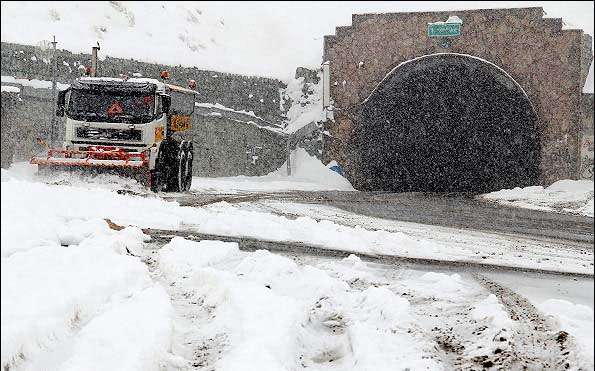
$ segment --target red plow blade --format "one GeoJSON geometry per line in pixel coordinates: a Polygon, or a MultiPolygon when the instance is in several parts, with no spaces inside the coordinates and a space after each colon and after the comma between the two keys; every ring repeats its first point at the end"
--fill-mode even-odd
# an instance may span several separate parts
{"type": "Polygon", "coordinates": [[[117,147],[99,146],[92,146],[85,150],[49,149],[46,157],[34,156],[29,163],[45,166],[68,167],[85,167],[108,168],[141,168],[148,167],[149,160],[147,156],[144,152],[129,152],[117,147]]]}

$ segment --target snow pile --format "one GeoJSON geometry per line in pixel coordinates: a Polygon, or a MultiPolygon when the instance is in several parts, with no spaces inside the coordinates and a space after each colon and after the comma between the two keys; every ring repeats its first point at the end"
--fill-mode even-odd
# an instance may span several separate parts
{"type": "Polygon", "coordinates": [[[305,83],[304,77],[300,77],[289,82],[284,92],[285,96],[291,100],[292,104],[287,113],[287,125],[284,132],[293,133],[310,123],[315,122],[320,122],[326,119],[322,101],[322,93],[323,85],[322,76],[319,75],[320,80],[317,84],[309,83],[305,83]]]}
{"type": "Polygon", "coordinates": [[[5,85],[1,85],[1,92],[14,93],[20,93],[20,89],[18,87],[5,85]]]}
{"type": "Polygon", "coordinates": [[[580,366],[584,369],[594,369],[594,314],[593,309],[585,305],[575,304],[565,300],[557,299],[549,299],[537,305],[538,309],[555,320],[560,330],[568,332],[575,341],[579,350],[578,355],[580,359],[584,363],[580,366]]]}
{"type": "Polygon", "coordinates": [[[279,169],[264,176],[256,177],[249,177],[243,176],[220,178],[206,178],[194,177],[191,192],[222,193],[296,191],[317,191],[332,190],[355,191],[348,180],[326,167],[317,159],[311,156],[302,147],[291,152],[291,161],[292,167],[291,176],[287,176],[287,166],[285,162],[279,169]]]}
{"type": "Polygon", "coordinates": [[[506,189],[479,196],[484,199],[499,202],[508,205],[518,207],[549,211],[572,213],[593,217],[593,208],[594,184],[592,180],[560,180],[545,188],[541,186],[533,186],[522,188],[506,189]]]}
{"type": "Polygon", "coordinates": [[[84,326],[73,344],[72,355],[59,366],[61,370],[130,370],[144,371],[149,370],[162,370],[164,365],[172,356],[166,353],[171,346],[170,341],[172,333],[171,323],[172,313],[170,300],[164,289],[158,286],[152,286],[121,302],[114,303],[84,326]]]}
{"type": "MultiPolygon", "coordinates": [[[[302,148],[298,148],[291,152],[290,156],[291,168],[291,177],[295,180],[314,183],[326,186],[330,189],[347,190],[354,190],[348,180],[325,166],[316,158],[311,156],[302,148]]],[[[273,178],[278,177],[287,177],[287,163],[284,163],[279,169],[266,176],[273,178]]]]}
{"type": "MultiPolygon", "coordinates": [[[[30,79],[32,80],[24,79],[18,79],[11,76],[1,76],[1,83],[14,83],[19,84],[23,86],[30,87],[37,89],[52,89],[52,81],[44,80],[30,79]]],[[[57,82],[57,90],[63,90],[67,89],[70,85],[57,82]]]]}
{"type": "Polygon", "coordinates": [[[513,327],[513,322],[505,309],[504,305],[502,305],[494,294],[490,294],[489,296],[481,301],[471,310],[471,317],[477,320],[487,319],[491,325],[497,329],[509,329],[513,327]]]}
{"type": "Polygon", "coordinates": [[[126,255],[127,250],[136,251],[147,237],[137,228],[129,228],[119,231],[111,230],[105,221],[95,219],[85,220],[58,216],[46,210],[32,210],[28,205],[15,209],[4,209],[6,199],[3,191],[2,204],[1,317],[1,363],[4,369],[19,365],[26,369],[59,367],[66,370],[97,369],[145,370],[158,368],[160,364],[169,358],[171,307],[168,296],[162,288],[154,284],[145,265],[136,258],[126,255]],[[6,228],[7,219],[14,220],[11,225],[22,224],[22,229],[6,228]]]}
{"type": "Polygon", "coordinates": [[[277,370],[310,367],[317,369],[361,369],[380,370],[436,368],[437,364],[425,354],[432,346],[427,339],[413,331],[415,318],[406,299],[397,296],[388,289],[371,287],[361,291],[352,291],[344,281],[330,276],[324,271],[312,266],[299,266],[291,260],[262,250],[248,253],[238,251],[236,245],[212,241],[193,242],[176,238],[159,252],[159,266],[166,279],[187,288],[192,301],[209,310],[208,318],[194,336],[199,348],[209,348],[211,353],[218,354],[213,366],[218,370],[277,370]],[[188,261],[181,272],[173,262],[188,261]],[[212,339],[225,339],[215,345],[212,339]]]}

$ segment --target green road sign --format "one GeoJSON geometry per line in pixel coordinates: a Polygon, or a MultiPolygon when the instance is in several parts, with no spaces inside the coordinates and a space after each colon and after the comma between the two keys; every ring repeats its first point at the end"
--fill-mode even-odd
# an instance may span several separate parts
{"type": "Polygon", "coordinates": [[[460,36],[460,32],[461,24],[459,23],[428,23],[428,37],[437,37],[456,36],[460,36]]]}

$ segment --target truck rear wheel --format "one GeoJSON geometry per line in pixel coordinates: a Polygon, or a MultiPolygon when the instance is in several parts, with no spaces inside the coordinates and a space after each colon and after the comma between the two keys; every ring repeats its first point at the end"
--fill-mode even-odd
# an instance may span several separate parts
{"type": "Polygon", "coordinates": [[[158,192],[164,190],[168,192],[184,192],[189,190],[192,182],[192,170],[193,150],[192,143],[187,141],[177,142],[173,140],[166,140],[161,143],[158,155],[156,160],[155,169],[151,171],[151,191],[158,192]]]}
{"type": "Polygon", "coordinates": [[[191,187],[192,181],[192,176],[193,154],[193,147],[192,142],[185,142],[187,143],[186,150],[186,160],[185,175],[186,175],[184,191],[189,191],[191,187]]]}

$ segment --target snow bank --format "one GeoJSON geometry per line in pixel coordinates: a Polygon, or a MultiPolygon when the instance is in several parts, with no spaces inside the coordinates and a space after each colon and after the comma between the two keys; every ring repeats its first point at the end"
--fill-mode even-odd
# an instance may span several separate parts
{"type": "Polygon", "coordinates": [[[193,242],[175,238],[159,252],[159,266],[167,279],[185,287],[197,305],[207,308],[210,313],[208,322],[197,330],[198,344],[212,344],[212,339],[221,338],[226,339],[223,345],[211,351],[219,355],[212,365],[218,370],[282,370],[309,367],[324,369],[331,366],[346,369],[392,370],[408,367],[412,369],[437,368],[437,363],[425,356],[424,349],[432,348],[428,340],[410,331],[416,320],[406,299],[397,296],[388,289],[371,287],[363,291],[351,291],[344,281],[330,276],[324,271],[312,266],[298,266],[294,261],[262,250],[249,253],[238,251],[236,245],[210,241],[193,242]],[[183,278],[171,261],[188,261],[183,278]],[[223,253],[228,258],[220,259],[223,253]]]}
{"type": "Polygon", "coordinates": [[[171,331],[169,325],[171,317],[169,300],[161,288],[155,286],[145,265],[136,258],[126,255],[126,250],[136,250],[145,237],[140,230],[128,228],[117,232],[108,228],[107,223],[94,220],[87,221],[69,220],[56,221],[52,226],[60,227],[51,238],[40,239],[36,229],[29,231],[28,248],[11,248],[8,241],[13,244],[17,236],[13,231],[4,229],[7,216],[3,207],[2,219],[3,232],[1,270],[1,363],[3,367],[22,364],[25,369],[45,368],[60,364],[65,369],[111,369],[132,370],[157,369],[159,362],[166,357],[171,331]],[[75,245],[59,246],[65,240],[75,245]],[[63,350],[67,343],[71,348],[68,353],[63,350]]]}
{"type": "Polygon", "coordinates": [[[155,286],[143,290],[122,302],[114,303],[108,307],[106,311],[93,318],[80,332],[74,342],[71,354],[60,366],[60,370],[98,370],[146,371],[151,370],[159,371],[163,369],[161,360],[165,360],[170,357],[167,352],[170,346],[172,310],[169,297],[162,287],[155,286]]]}
{"type": "Polygon", "coordinates": [[[291,176],[287,176],[287,166],[285,162],[279,169],[264,176],[256,177],[248,177],[244,176],[220,178],[204,178],[194,177],[191,191],[195,192],[220,193],[261,192],[290,191],[317,191],[332,190],[355,191],[348,180],[325,166],[317,159],[311,156],[301,147],[291,153],[291,159],[292,169],[291,176]]]}
{"type": "Polygon", "coordinates": [[[452,300],[463,293],[470,290],[469,284],[461,278],[460,274],[454,274],[450,275],[443,273],[428,272],[417,278],[404,280],[403,284],[407,286],[415,287],[415,291],[420,295],[430,297],[435,297],[444,300],[452,300]]]}
{"type": "Polygon", "coordinates": [[[526,208],[548,211],[553,211],[578,214],[593,217],[593,206],[594,184],[592,180],[560,180],[545,188],[541,186],[533,186],[522,188],[506,189],[482,195],[479,197],[484,199],[498,202],[512,206],[526,208]]]}
{"type": "Polygon", "coordinates": [[[14,86],[2,85],[1,88],[1,92],[16,93],[20,93],[20,89],[19,88],[14,86]]]}
{"type": "MultiPolygon", "coordinates": [[[[52,81],[44,80],[30,79],[32,80],[26,79],[18,79],[11,76],[1,76],[1,83],[17,83],[23,86],[31,87],[37,89],[41,88],[46,89],[52,89],[52,81]]],[[[57,82],[57,90],[63,90],[67,89],[70,85],[57,82]]]]}
{"type": "Polygon", "coordinates": [[[537,305],[538,309],[555,320],[559,329],[568,332],[575,341],[579,351],[577,354],[580,360],[584,363],[579,366],[585,369],[594,369],[594,310],[587,306],[570,302],[565,300],[555,299],[549,299],[537,305]]]}
{"type": "MultiPolygon", "coordinates": [[[[116,193],[89,185],[82,187],[36,183],[29,166],[16,166],[1,172],[2,181],[0,207],[1,211],[1,364],[3,368],[90,370],[156,370],[171,357],[168,353],[170,345],[172,314],[168,296],[152,280],[146,265],[128,254],[140,252],[148,237],[137,227],[128,227],[119,231],[111,230],[102,215],[101,204],[108,208],[124,207],[121,200],[110,201],[116,193]]],[[[78,182],[74,173],[71,182],[78,182]]]]}

